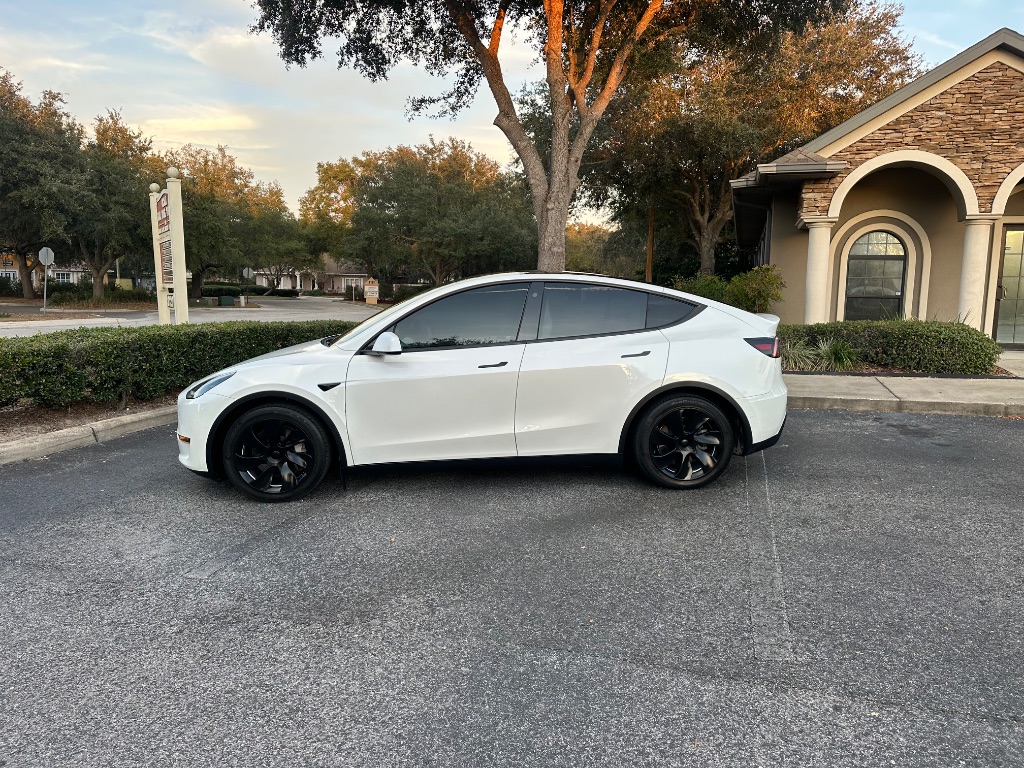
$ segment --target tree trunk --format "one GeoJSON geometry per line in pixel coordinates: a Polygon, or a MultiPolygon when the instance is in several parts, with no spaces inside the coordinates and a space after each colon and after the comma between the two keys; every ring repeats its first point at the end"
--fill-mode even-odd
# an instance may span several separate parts
{"type": "Polygon", "coordinates": [[[202,298],[202,291],[204,276],[203,272],[199,270],[193,270],[191,286],[191,298],[197,299],[202,298]]]}
{"type": "Polygon", "coordinates": [[[547,198],[543,203],[542,215],[538,216],[538,232],[539,240],[538,269],[545,272],[561,272],[565,271],[566,255],[566,233],[570,193],[567,184],[549,186],[547,198]]]}
{"type": "Polygon", "coordinates": [[[105,276],[105,270],[93,265],[89,267],[93,280],[93,300],[102,300],[104,296],[104,285],[103,280],[105,276]]]}
{"type": "Polygon", "coordinates": [[[708,228],[704,228],[698,240],[698,251],[700,259],[700,270],[702,274],[714,275],[715,271],[715,252],[719,239],[719,232],[713,232],[708,228]]]}
{"type": "Polygon", "coordinates": [[[23,297],[27,299],[35,299],[34,289],[32,283],[32,270],[28,265],[28,255],[20,252],[15,252],[15,258],[18,268],[23,297]]]}

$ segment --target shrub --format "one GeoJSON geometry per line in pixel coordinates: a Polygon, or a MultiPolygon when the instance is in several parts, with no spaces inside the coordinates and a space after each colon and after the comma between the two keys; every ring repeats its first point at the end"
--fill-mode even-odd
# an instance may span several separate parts
{"type": "Polygon", "coordinates": [[[316,321],[267,323],[246,322],[129,328],[100,328],[78,329],[18,338],[0,338],[0,405],[11,405],[22,401],[54,407],[66,407],[77,402],[115,402],[130,395],[140,400],[148,400],[182,388],[201,377],[249,358],[299,343],[346,332],[355,325],[350,322],[323,320],[316,321]]]}
{"type": "MultiPolygon", "coordinates": [[[[86,295],[84,290],[77,283],[49,281],[47,287],[48,296],[52,297],[65,294],[79,294],[86,295]]],[[[92,289],[91,284],[87,287],[87,295],[91,297],[92,289]]]]}
{"type": "Polygon", "coordinates": [[[274,288],[269,294],[266,294],[266,289],[261,290],[261,295],[267,295],[281,297],[295,298],[299,296],[299,291],[295,289],[274,288]]]}
{"type": "Polygon", "coordinates": [[[784,326],[779,329],[780,338],[789,345],[802,342],[813,347],[823,340],[831,339],[844,341],[852,348],[862,363],[893,369],[932,374],[986,375],[991,372],[1002,351],[997,343],[985,334],[965,324],[934,321],[902,320],[883,320],[879,321],[845,321],[803,326],[784,326]]]}
{"type": "Polygon", "coordinates": [[[221,284],[211,285],[207,284],[202,287],[202,296],[218,298],[224,296],[237,297],[241,295],[241,287],[234,285],[229,285],[221,284]]]}
{"type": "Polygon", "coordinates": [[[713,275],[699,275],[688,278],[675,278],[673,287],[678,290],[715,301],[724,302],[728,283],[720,277],[713,275]]]}
{"type": "Polygon", "coordinates": [[[432,286],[424,285],[400,285],[392,291],[393,302],[399,303],[407,300],[417,295],[432,286]]]}
{"type": "Polygon", "coordinates": [[[20,282],[7,277],[0,277],[0,296],[21,296],[21,289],[20,282]]]}
{"type": "Polygon", "coordinates": [[[777,265],[765,265],[737,275],[730,280],[725,290],[724,302],[753,313],[768,313],[774,304],[782,300],[782,290],[785,286],[777,265]]]}
{"type": "Polygon", "coordinates": [[[823,338],[818,340],[813,349],[816,360],[816,366],[817,370],[839,372],[848,371],[856,367],[860,361],[857,351],[844,339],[828,338],[823,338]]]}
{"type": "Polygon", "coordinates": [[[786,337],[780,337],[780,349],[783,369],[793,371],[800,371],[813,370],[817,362],[817,356],[814,348],[802,339],[794,339],[786,337]]]}
{"type": "Polygon", "coordinates": [[[147,303],[156,301],[155,294],[141,288],[123,289],[115,287],[108,289],[105,294],[105,299],[113,302],[136,303],[147,303]]]}
{"type": "Polygon", "coordinates": [[[688,278],[676,278],[672,284],[675,289],[715,301],[725,303],[750,312],[758,313],[769,312],[773,304],[782,300],[782,288],[786,287],[777,267],[773,265],[765,265],[734,276],[731,280],[727,281],[715,275],[698,275],[688,278]]]}
{"type": "Polygon", "coordinates": [[[325,291],[318,289],[313,289],[311,290],[306,290],[302,291],[302,295],[307,296],[328,296],[329,294],[325,291]]]}

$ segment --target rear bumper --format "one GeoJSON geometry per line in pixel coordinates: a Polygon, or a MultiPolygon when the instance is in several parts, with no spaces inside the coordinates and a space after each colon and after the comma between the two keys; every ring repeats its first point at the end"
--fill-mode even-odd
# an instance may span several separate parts
{"type": "Polygon", "coordinates": [[[745,451],[743,455],[750,455],[762,451],[775,445],[780,439],[785,426],[785,418],[782,425],[779,429],[778,433],[773,436],[759,442],[753,444],[745,451]]]}
{"type": "Polygon", "coordinates": [[[750,427],[749,445],[743,453],[748,455],[774,445],[780,438],[787,416],[788,391],[780,375],[769,392],[758,397],[748,398],[744,404],[750,427]]]}

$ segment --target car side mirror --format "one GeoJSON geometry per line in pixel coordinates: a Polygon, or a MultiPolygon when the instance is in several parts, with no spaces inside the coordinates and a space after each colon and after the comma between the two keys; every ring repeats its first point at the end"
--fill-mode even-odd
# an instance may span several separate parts
{"type": "Polygon", "coordinates": [[[378,336],[375,341],[371,350],[371,354],[378,356],[387,355],[396,355],[401,354],[402,348],[400,340],[396,334],[385,331],[378,336]]]}

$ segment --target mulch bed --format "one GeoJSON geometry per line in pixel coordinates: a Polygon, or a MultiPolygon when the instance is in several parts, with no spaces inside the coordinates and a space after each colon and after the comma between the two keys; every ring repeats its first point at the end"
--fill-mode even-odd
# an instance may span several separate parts
{"type": "Polygon", "coordinates": [[[40,406],[11,406],[0,409],[0,443],[10,442],[24,438],[47,434],[58,430],[90,423],[100,420],[155,409],[176,403],[177,394],[170,394],[157,399],[143,402],[130,399],[125,409],[119,409],[116,404],[80,403],[65,409],[53,409],[40,406]]]}

